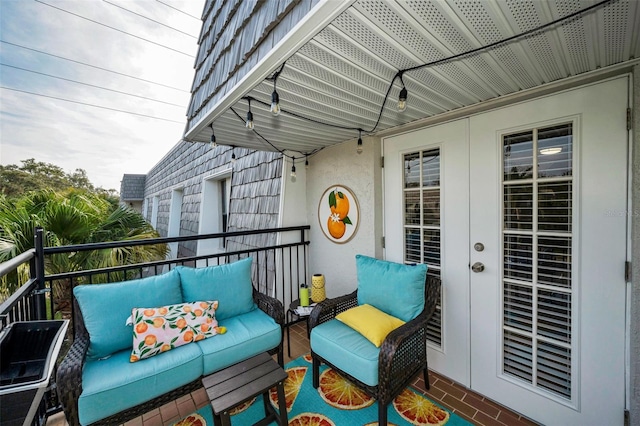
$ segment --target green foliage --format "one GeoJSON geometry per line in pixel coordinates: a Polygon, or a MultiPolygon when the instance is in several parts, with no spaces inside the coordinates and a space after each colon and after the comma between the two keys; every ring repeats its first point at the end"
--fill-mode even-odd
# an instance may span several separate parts
{"type": "Polygon", "coordinates": [[[44,189],[50,189],[56,191],[64,191],[72,188],[91,191],[102,195],[106,198],[110,197],[114,198],[117,204],[116,190],[107,190],[100,188],[95,188],[89,179],[85,170],[79,168],[71,173],[65,173],[63,169],[58,166],[48,163],[35,161],[32,157],[32,159],[22,160],[22,166],[12,165],[4,166],[0,165],[0,193],[5,195],[10,198],[15,198],[23,196],[32,191],[38,191],[44,189]]]}
{"type": "MultiPolygon", "coordinates": [[[[34,229],[41,226],[44,230],[45,246],[55,246],[152,238],[158,237],[157,233],[137,211],[115,204],[102,194],[87,190],[71,189],[59,192],[49,189],[29,192],[20,198],[10,198],[0,194],[0,262],[5,261],[33,247],[34,243],[34,229]]],[[[45,267],[47,274],[51,274],[146,262],[165,258],[168,248],[166,244],[152,245],[76,252],[50,255],[45,260],[45,267]]],[[[63,301],[70,301],[71,285],[67,282],[56,282],[53,289],[54,301],[59,304],[63,301]]],[[[20,280],[11,280],[9,276],[4,285],[14,292],[20,280]]]]}

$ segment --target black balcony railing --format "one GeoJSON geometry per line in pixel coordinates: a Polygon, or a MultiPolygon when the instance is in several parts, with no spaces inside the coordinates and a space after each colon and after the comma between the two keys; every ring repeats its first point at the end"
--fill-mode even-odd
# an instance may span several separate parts
{"type": "MultiPolygon", "coordinates": [[[[0,279],[11,280],[17,290],[0,305],[0,330],[15,321],[33,321],[53,318],[60,315],[59,306],[72,307],[72,289],[77,285],[124,281],[161,274],[179,265],[198,267],[223,264],[249,257],[253,258],[252,279],[256,289],[281,301],[285,307],[297,296],[300,284],[308,282],[308,246],[310,242],[307,237],[310,226],[293,227],[176,237],[120,241],[53,247],[44,247],[43,229],[35,230],[35,248],[28,251],[0,265],[0,279]],[[169,257],[163,259],[142,263],[117,265],[103,268],[46,273],[45,267],[54,256],[72,256],[82,252],[96,252],[101,250],[130,249],[134,247],[163,244],[171,248],[169,257]]],[[[49,413],[59,410],[54,391],[44,398],[49,413]]],[[[73,313],[69,311],[61,314],[72,321],[73,313]]],[[[64,347],[68,348],[73,340],[70,336],[64,347]]],[[[50,388],[55,390],[55,382],[50,388]]],[[[70,324],[69,331],[75,328],[70,324]]]]}

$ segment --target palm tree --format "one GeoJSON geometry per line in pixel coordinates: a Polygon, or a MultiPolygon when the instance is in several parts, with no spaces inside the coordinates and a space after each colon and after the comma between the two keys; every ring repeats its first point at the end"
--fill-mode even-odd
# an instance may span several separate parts
{"type": "MultiPolygon", "coordinates": [[[[140,214],[128,208],[116,206],[99,194],[83,190],[72,190],[57,192],[50,190],[42,190],[30,193],[13,202],[0,195],[0,261],[5,261],[33,247],[34,243],[33,233],[36,226],[42,227],[44,231],[45,246],[55,246],[114,241],[143,239],[158,237],[157,233],[140,214]]],[[[51,274],[92,269],[164,259],[168,251],[167,244],[158,244],[49,255],[45,260],[45,269],[47,274],[51,274]]],[[[56,311],[62,311],[64,316],[70,312],[71,284],[69,280],[59,280],[53,283],[53,297],[56,311]]],[[[94,282],[100,281],[99,276],[94,282]]]]}

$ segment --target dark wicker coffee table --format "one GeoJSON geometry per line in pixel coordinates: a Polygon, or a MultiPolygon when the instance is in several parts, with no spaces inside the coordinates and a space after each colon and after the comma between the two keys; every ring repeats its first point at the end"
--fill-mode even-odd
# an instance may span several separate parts
{"type": "Polygon", "coordinates": [[[230,410],[258,395],[262,394],[265,413],[265,418],[254,425],[266,425],[275,420],[280,425],[287,425],[288,421],[284,391],[284,380],[289,376],[266,352],[205,377],[202,381],[212,405],[215,425],[231,425],[230,418],[230,410]],[[269,389],[277,387],[279,413],[272,407],[269,401],[269,389]]]}

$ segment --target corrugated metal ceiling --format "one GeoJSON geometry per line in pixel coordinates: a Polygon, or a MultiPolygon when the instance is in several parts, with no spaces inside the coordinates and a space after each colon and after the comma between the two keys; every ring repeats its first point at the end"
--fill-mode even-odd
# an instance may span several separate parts
{"type": "MultiPolygon", "coordinates": [[[[256,133],[245,129],[242,119],[247,115],[247,100],[241,100],[213,120],[218,143],[264,150],[289,150],[305,153],[358,137],[358,127],[370,133],[376,125],[386,93],[390,89],[375,132],[434,116],[617,64],[628,62],[640,56],[640,2],[633,0],[612,1],[573,19],[484,52],[404,73],[403,80],[408,91],[408,107],[404,113],[397,112],[397,98],[402,85],[398,79],[390,86],[398,71],[441,60],[513,37],[597,4],[591,1],[577,0],[511,0],[499,1],[477,0],[358,0],[286,60],[286,65],[276,81],[282,109],[318,121],[348,128],[341,129],[302,119],[284,112],[275,118],[268,110],[274,82],[264,81],[241,95],[251,97],[256,133]]],[[[210,142],[211,128],[202,126],[193,137],[195,141],[210,142]]],[[[209,125],[214,117],[207,117],[202,123],[209,125]]]]}

